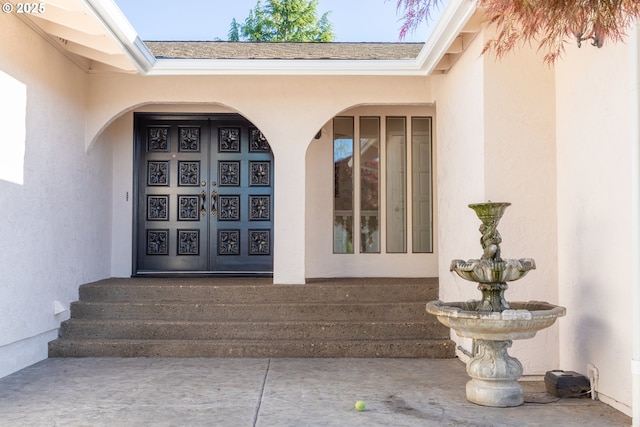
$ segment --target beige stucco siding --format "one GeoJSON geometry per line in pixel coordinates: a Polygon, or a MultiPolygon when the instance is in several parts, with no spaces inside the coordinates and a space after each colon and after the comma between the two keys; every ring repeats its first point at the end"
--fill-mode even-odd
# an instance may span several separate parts
{"type": "MultiPolygon", "coordinates": [[[[438,116],[438,167],[441,300],[462,301],[480,297],[475,284],[461,279],[448,272],[451,259],[479,258],[482,252],[479,242],[479,220],[467,205],[488,200],[511,202],[500,224],[499,230],[502,236],[502,256],[506,258],[534,258],[538,267],[526,277],[510,284],[506,296],[508,301],[546,300],[557,304],[557,262],[556,241],[554,86],[552,70],[543,65],[534,51],[524,50],[498,62],[488,55],[480,55],[485,35],[476,38],[463,57],[447,75],[438,78],[434,83],[438,116]]],[[[538,333],[534,339],[514,342],[511,353],[523,363],[526,375],[538,375],[557,366],[558,332],[556,326],[538,333]]],[[[470,350],[470,344],[454,336],[470,350]]]]}
{"type": "Polygon", "coordinates": [[[0,268],[2,274],[0,278],[0,377],[47,357],[47,342],[56,337],[59,322],[68,316],[68,311],[54,315],[54,300],[67,309],[70,301],[77,299],[78,286],[85,282],[108,276],[110,267],[111,213],[111,157],[109,145],[99,146],[87,154],[84,141],[85,114],[88,77],[82,71],[16,17],[4,14],[0,27],[0,86],[14,88],[9,96],[3,92],[0,102],[13,111],[8,120],[0,118],[3,135],[0,139],[0,156],[10,156],[13,166],[11,176],[5,176],[7,169],[0,173],[0,268]]]}
{"type": "Polygon", "coordinates": [[[637,110],[634,106],[638,99],[637,75],[633,74],[634,67],[632,50],[637,44],[630,40],[616,45],[608,44],[601,49],[568,47],[566,57],[556,66],[558,169],[558,246],[559,282],[558,289],[561,303],[567,307],[567,318],[560,323],[560,362],[563,367],[588,374],[591,364],[599,371],[598,389],[601,399],[630,414],[632,402],[630,364],[634,328],[632,322],[633,287],[632,266],[639,261],[632,258],[632,221],[639,221],[631,217],[632,183],[632,165],[639,160],[632,157],[632,146],[639,143],[634,128],[638,126],[637,110]]]}
{"type": "MultiPolygon", "coordinates": [[[[272,142],[279,133],[290,134],[304,128],[306,145],[311,139],[330,117],[350,107],[363,104],[424,104],[432,101],[430,77],[373,77],[351,76],[190,76],[144,77],[136,75],[91,75],[88,96],[88,116],[86,132],[87,146],[93,144],[100,133],[110,122],[125,112],[146,104],[160,104],[164,103],[185,104],[207,103],[224,105],[240,113],[259,127],[272,142]],[[283,122],[290,126],[282,127],[283,122]]],[[[276,155],[278,148],[277,144],[274,149],[276,155]]]]}

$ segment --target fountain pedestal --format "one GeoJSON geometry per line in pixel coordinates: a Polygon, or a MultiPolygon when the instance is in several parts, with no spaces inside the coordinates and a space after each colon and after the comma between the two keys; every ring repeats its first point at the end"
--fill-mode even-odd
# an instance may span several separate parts
{"type": "Polygon", "coordinates": [[[522,386],[518,383],[518,379],[522,376],[523,370],[522,364],[515,358],[510,356],[506,350],[512,346],[512,341],[500,341],[476,340],[477,354],[467,363],[467,372],[472,379],[466,384],[466,395],[468,400],[474,403],[486,406],[499,407],[520,406],[524,401],[522,386]]]}
{"type": "Polygon", "coordinates": [[[557,318],[565,315],[565,308],[538,301],[508,303],[503,295],[508,286],[506,282],[517,280],[536,267],[533,259],[501,259],[500,251],[501,238],[496,228],[502,215],[509,203],[483,203],[468,206],[475,210],[482,223],[480,230],[482,234],[481,242],[484,252],[480,260],[452,260],[451,269],[464,279],[478,283],[478,288],[482,293],[482,299],[463,302],[452,302],[432,301],[427,304],[426,310],[437,317],[440,322],[454,330],[458,336],[472,338],[475,342],[475,352],[467,364],[467,372],[471,378],[466,387],[467,400],[484,406],[503,407],[519,406],[525,401],[522,386],[517,382],[523,373],[522,363],[507,353],[513,340],[531,338],[540,330],[551,326],[557,318]]]}

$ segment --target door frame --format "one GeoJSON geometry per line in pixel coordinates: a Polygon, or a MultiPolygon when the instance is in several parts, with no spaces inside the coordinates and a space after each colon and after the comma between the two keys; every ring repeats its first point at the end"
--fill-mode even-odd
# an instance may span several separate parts
{"type": "MultiPolygon", "coordinates": [[[[141,129],[141,123],[147,120],[188,121],[207,120],[211,122],[236,120],[246,122],[247,126],[258,128],[249,120],[238,113],[188,113],[172,112],[168,113],[134,112],[133,129],[133,182],[132,201],[133,205],[132,214],[132,277],[203,277],[207,276],[224,277],[273,277],[273,262],[270,271],[236,271],[232,272],[200,271],[164,271],[142,272],[138,271],[138,250],[140,225],[139,221],[140,211],[140,172],[142,157],[140,146],[145,143],[141,129]]],[[[273,226],[270,239],[271,251],[273,256],[274,239],[273,226]]],[[[272,161],[272,168],[275,160],[271,149],[272,161]]],[[[272,196],[275,187],[272,181],[272,196]]],[[[271,197],[273,203],[275,203],[275,197],[271,197]]],[[[210,152],[209,158],[213,157],[210,152]]],[[[275,211],[272,206],[271,212],[275,211]]],[[[216,149],[212,146],[210,150],[216,149]]]]}

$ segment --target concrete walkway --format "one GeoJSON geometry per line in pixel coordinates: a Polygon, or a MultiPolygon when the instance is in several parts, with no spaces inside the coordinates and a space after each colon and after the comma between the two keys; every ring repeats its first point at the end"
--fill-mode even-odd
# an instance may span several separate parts
{"type": "Polygon", "coordinates": [[[251,359],[55,358],[49,359],[0,380],[0,426],[193,426],[415,426],[627,426],[632,424],[630,418],[600,402],[585,398],[567,398],[559,400],[545,393],[543,382],[525,383],[525,404],[515,408],[488,408],[468,403],[465,398],[466,374],[464,364],[457,360],[397,359],[251,359]],[[354,402],[364,400],[368,408],[363,412],[354,411],[354,402]]]}

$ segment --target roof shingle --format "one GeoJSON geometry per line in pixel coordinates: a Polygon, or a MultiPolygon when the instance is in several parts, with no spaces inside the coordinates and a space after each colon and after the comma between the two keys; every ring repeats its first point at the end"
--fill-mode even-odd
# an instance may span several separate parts
{"type": "Polygon", "coordinates": [[[309,42],[305,43],[283,42],[237,42],[215,41],[145,41],[146,45],[156,58],[173,59],[290,59],[325,60],[410,60],[415,59],[425,43],[317,43],[309,42]]]}

